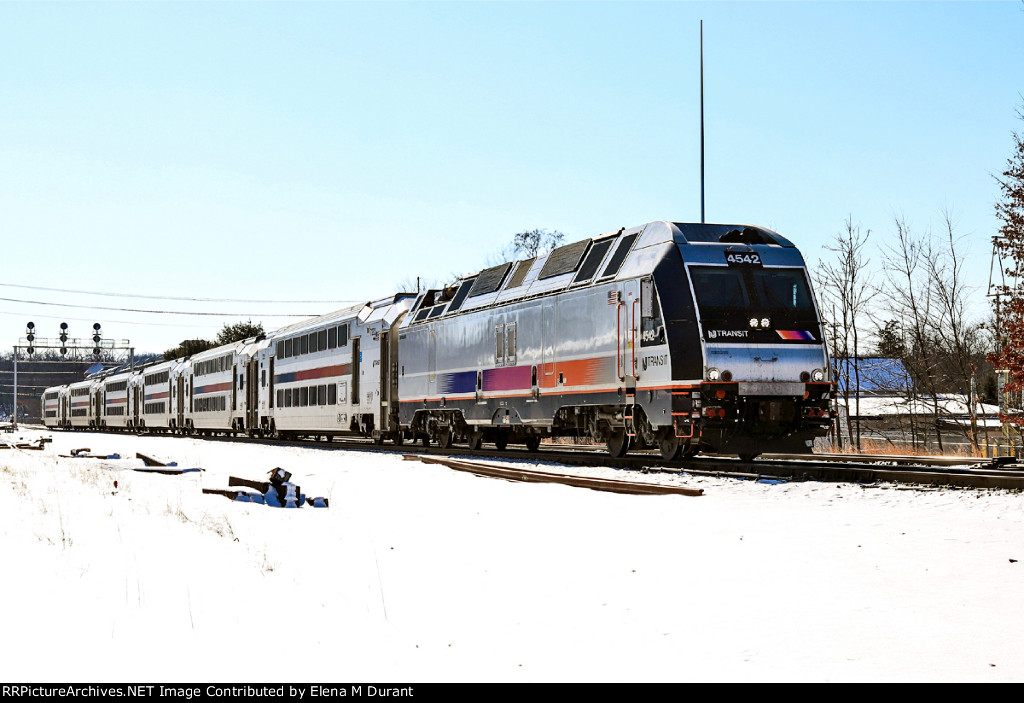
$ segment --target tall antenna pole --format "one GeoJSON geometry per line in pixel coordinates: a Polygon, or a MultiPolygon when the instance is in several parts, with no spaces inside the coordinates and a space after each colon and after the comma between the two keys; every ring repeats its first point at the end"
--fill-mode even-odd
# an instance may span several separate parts
{"type": "Polygon", "coordinates": [[[701,189],[701,223],[705,224],[705,208],[704,143],[704,81],[703,58],[703,22],[701,19],[700,24],[700,122],[701,136],[700,177],[701,189]]]}

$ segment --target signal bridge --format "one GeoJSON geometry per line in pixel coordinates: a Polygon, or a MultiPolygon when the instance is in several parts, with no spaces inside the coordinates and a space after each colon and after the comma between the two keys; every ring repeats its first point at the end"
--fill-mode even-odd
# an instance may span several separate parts
{"type": "Polygon", "coordinates": [[[17,432],[18,406],[18,367],[19,355],[25,355],[25,361],[35,364],[78,362],[94,360],[100,362],[105,355],[107,361],[119,363],[127,362],[134,371],[134,349],[129,340],[103,339],[100,323],[94,323],[92,338],[73,338],[69,336],[67,323],[61,322],[59,335],[54,339],[37,336],[35,322],[27,322],[26,333],[13,348],[13,397],[12,430],[17,432]],[[34,359],[36,352],[45,350],[59,350],[60,359],[34,359]]]}

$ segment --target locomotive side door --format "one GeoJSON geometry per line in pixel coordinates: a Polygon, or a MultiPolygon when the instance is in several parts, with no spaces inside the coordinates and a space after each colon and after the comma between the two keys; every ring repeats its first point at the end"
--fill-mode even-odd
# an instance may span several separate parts
{"type": "Polygon", "coordinates": [[[638,280],[632,280],[624,283],[616,308],[617,320],[617,331],[616,338],[617,344],[616,363],[618,379],[626,384],[626,394],[631,395],[635,393],[636,381],[636,359],[638,339],[637,332],[637,327],[640,311],[640,288],[638,280]]]}
{"type": "Polygon", "coordinates": [[[555,344],[558,332],[557,301],[553,296],[543,299],[541,315],[542,337],[541,368],[539,372],[539,384],[543,387],[549,387],[554,385],[555,363],[555,344]]]}

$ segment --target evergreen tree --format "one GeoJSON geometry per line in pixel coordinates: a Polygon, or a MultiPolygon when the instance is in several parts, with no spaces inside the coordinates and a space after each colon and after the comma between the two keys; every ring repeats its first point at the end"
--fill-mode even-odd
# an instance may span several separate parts
{"type": "Polygon", "coordinates": [[[192,339],[190,340],[183,340],[181,344],[174,348],[164,352],[164,360],[171,360],[188,357],[214,347],[215,343],[202,339],[192,339]]]}
{"type": "Polygon", "coordinates": [[[264,334],[264,329],[261,323],[254,324],[250,320],[230,325],[226,323],[217,336],[215,342],[217,346],[244,340],[264,334]]]}
{"type": "MultiPolygon", "coordinates": [[[[989,355],[989,359],[997,369],[1007,369],[1008,381],[1003,390],[1007,393],[1019,393],[1024,387],[1024,279],[1024,190],[1024,133],[1014,132],[1014,151],[1001,178],[997,177],[1002,197],[995,207],[1001,225],[995,243],[1002,257],[1012,263],[1006,272],[1011,280],[997,291],[1000,295],[995,298],[998,341],[998,351],[989,355]]],[[[1016,424],[1024,424],[1024,416],[1018,412],[1005,419],[1016,424]]],[[[1019,116],[1024,119],[1024,111],[1019,116]]]]}

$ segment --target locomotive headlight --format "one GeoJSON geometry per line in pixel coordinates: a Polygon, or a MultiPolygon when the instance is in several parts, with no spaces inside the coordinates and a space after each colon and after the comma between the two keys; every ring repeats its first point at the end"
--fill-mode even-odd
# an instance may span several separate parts
{"type": "Polygon", "coordinates": [[[720,378],[720,373],[718,369],[712,367],[707,370],[707,378],[711,381],[716,381],[720,378]]]}
{"type": "Polygon", "coordinates": [[[750,318],[749,321],[749,326],[752,328],[757,328],[758,326],[758,322],[757,318],[750,318]]]}
{"type": "Polygon", "coordinates": [[[819,382],[824,380],[825,376],[824,370],[820,369],[816,369],[812,372],[811,376],[814,381],[819,382]]]}
{"type": "Polygon", "coordinates": [[[762,318],[760,322],[761,327],[766,328],[770,327],[769,326],[770,322],[769,318],[765,317],[767,318],[762,318]]]}

